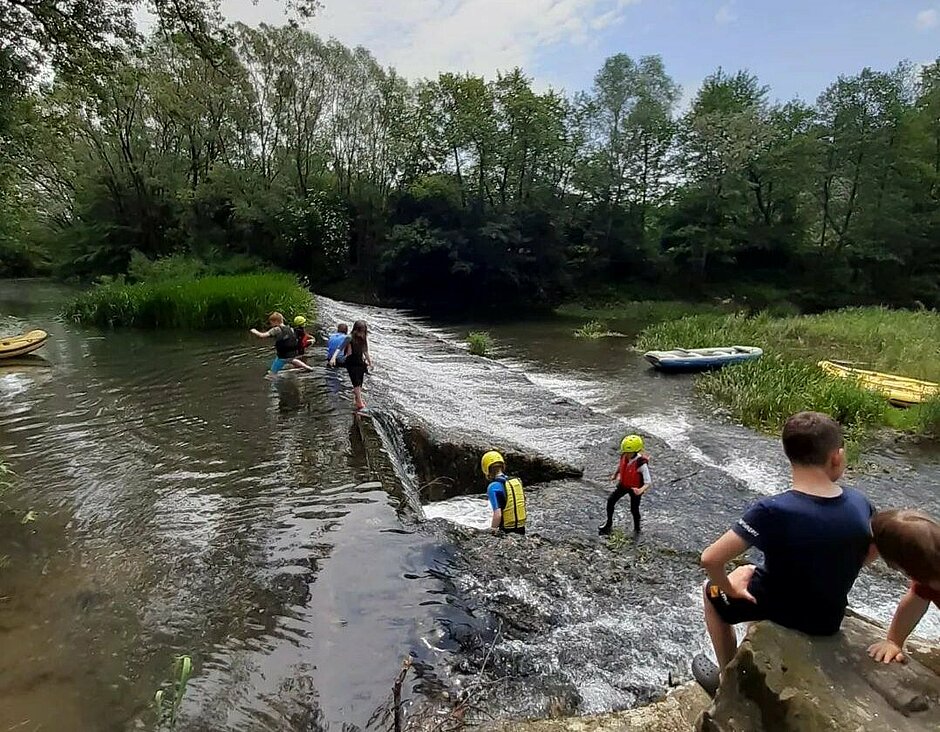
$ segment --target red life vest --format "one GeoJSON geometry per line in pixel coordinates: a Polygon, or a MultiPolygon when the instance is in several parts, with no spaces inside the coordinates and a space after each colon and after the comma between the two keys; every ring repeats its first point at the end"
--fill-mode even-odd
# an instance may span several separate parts
{"type": "Polygon", "coordinates": [[[628,458],[626,454],[622,454],[620,460],[618,472],[620,487],[635,489],[642,487],[643,483],[643,479],[640,473],[640,468],[644,465],[648,464],[648,458],[642,455],[638,455],[632,460],[628,458]]]}

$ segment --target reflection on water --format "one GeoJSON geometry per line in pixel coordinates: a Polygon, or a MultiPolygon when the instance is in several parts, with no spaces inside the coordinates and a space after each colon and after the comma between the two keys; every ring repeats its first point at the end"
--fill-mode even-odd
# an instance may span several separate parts
{"type": "Polygon", "coordinates": [[[0,729],[118,730],[150,717],[147,707],[177,653],[192,653],[197,668],[184,705],[185,729],[314,729],[335,723],[363,725],[386,696],[404,655],[419,650],[445,599],[428,569],[437,562],[437,546],[413,531],[399,511],[401,488],[364,443],[333,374],[290,375],[271,383],[262,379],[270,355],[240,333],[85,332],[50,320],[58,290],[31,283],[3,283],[1,327],[5,333],[41,324],[52,336],[42,354],[51,367],[9,365],[0,375],[0,447],[19,477],[0,545],[10,564],[1,574],[5,664],[0,671],[0,729]],[[40,519],[23,528],[16,519],[29,507],[40,519]]]}

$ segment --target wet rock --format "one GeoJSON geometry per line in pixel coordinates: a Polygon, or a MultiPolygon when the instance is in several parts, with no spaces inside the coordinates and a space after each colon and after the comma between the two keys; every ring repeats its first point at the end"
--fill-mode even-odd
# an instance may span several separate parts
{"type": "Polygon", "coordinates": [[[673,691],[663,699],[647,706],[623,712],[592,716],[522,722],[500,723],[483,728],[488,732],[591,732],[688,732],[694,724],[695,720],[708,705],[709,699],[697,684],[689,684],[673,691]]]}
{"type": "Polygon", "coordinates": [[[511,474],[519,477],[527,486],[562,479],[579,478],[584,474],[582,469],[530,451],[524,451],[515,446],[503,444],[495,445],[484,436],[466,432],[449,432],[445,434],[414,420],[398,425],[413,462],[415,473],[421,485],[422,497],[431,500],[442,500],[456,496],[483,492],[485,487],[480,468],[480,457],[488,450],[498,449],[507,460],[511,474]]]}
{"type": "Polygon", "coordinates": [[[766,622],[753,625],[726,673],[714,704],[703,713],[696,726],[698,732],[756,732],[782,730],[797,732],[816,732],[820,730],[864,730],[868,732],[902,732],[940,729],[940,677],[932,670],[915,659],[906,664],[877,664],[867,657],[866,648],[884,636],[883,626],[853,615],[844,621],[842,632],[832,638],[812,638],[766,622]]]}

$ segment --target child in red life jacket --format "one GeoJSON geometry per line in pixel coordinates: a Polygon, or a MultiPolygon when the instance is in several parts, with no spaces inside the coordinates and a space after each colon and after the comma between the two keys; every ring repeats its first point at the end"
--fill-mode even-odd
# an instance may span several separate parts
{"type": "Polygon", "coordinates": [[[612,528],[614,511],[618,501],[626,494],[630,494],[630,506],[635,532],[640,533],[640,497],[652,487],[647,457],[641,454],[644,446],[641,436],[633,434],[627,436],[622,440],[620,448],[621,455],[618,467],[611,479],[617,481],[617,487],[609,497],[606,505],[607,517],[606,523],[599,528],[598,533],[602,535],[610,535],[612,528]]]}
{"type": "Polygon", "coordinates": [[[311,339],[310,335],[306,333],[305,329],[306,319],[304,316],[296,316],[293,321],[294,332],[298,342],[297,351],[298,349],[298,356],[303,356],[307,347],[310,345],[311,339]]]}

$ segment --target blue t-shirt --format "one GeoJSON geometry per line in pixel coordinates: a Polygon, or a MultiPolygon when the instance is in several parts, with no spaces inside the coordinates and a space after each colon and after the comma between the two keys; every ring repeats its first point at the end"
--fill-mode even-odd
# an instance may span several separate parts
{"type": "Polygon", "coordinates": [[[763,553],[765,562],[755,572],[748,589],[767,613],[769,619],[782,625],[814,635],[829,635],[838,631],[847,605],[847,596],[862,567],[871,542],[870,520],[874,509],[863,493],[845,487],[841,496],[829,498],[813,496],[794,490],[756,501],[732,528],[737,535],[763,553]]]}
{"type": "Polygon", "coordinates": [[[327,348],[327,360],[330,360],[335,352],[343,347],[348,336],[347,334],[339,333],[338,332],[331,335],[328,341],[327,348]]]}
{"type": "Polygon", "coordinates": [[[506,503],[506,493],[505,486],[506,476],[501,474],[497,479],[490,483],[488,487],[487,493],[492,510],[495,511],[504,508],[506,503]]]}

